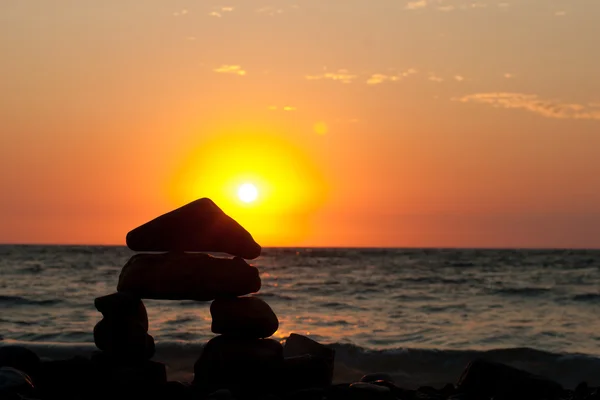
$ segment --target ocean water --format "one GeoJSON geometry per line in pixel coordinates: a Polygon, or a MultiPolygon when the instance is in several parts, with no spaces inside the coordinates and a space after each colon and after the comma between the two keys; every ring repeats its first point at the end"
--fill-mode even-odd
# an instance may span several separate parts
{"type": "MultiPolygon", "coordinates": [[[[471,358],[483,356],[551,377],[569,388],[584,380],[600,386],[600,251],[564,250],[324,249],[266,248],[260,258],[251,262],[261,271],[262,289],[257,295],[269,303],[280,319],[280,328],[273,337],[283,341],[291,332],[303,334],[336,349],[336,381],[352,381],[367,372],[390,372],[399,384],[409,387],[427,384],[438,385],[455,381],[471,358]]],[[[62,359],[94,350],[92,330],[102,316],[93,306],[94,298],[115,292],[121,266],[135,253],[123,247],[49,246],[0,246],[0,344],[25,344],[45,357],[62,359]]],[[[202,344],[214,336],[210,331],[209,302],[145,300],[150,322],[150,331],[157,343],[157,359],[167,363],[171,379],[191,380],[192,365],[201,351],[202,344]]]]}

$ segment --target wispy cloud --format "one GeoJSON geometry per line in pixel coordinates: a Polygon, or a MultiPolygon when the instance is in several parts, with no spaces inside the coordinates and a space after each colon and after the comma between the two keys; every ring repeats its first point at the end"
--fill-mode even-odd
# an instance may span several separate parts
{"type": "Polygon", "coordinates": [[[558,17],[562,17],[567,15],[567,12],[565,11],[557,11],[553,14],[558,17]]]}
{"type": "Polygon", "coordinates": [[[242,67],[238,65],[223,65],[219,67],[214,69],[213,71],[219,73],[233,74],[237,75],[242,76],[246,75],[246,71],[242,69],[242,67]]]}
{"type": "MultiPolygon", "coordinates": [[[[407,10],[418,10],[427,8],[430,9],[443,12],[451,12],[461,10],[485,9],[494,5],[493,3],[481,1],[459,0],[409,0],[404,7],[407,10]]],[[[510,6],[510,4],[506,2],[503,2],[494,4],[500,8],[505,8],[510,6]]]]}
{"type": "Polygon", "coordinates": [[[455,75],[454,78],[456,81],[461,82],[465,80],[465,78],[463,76],[459,75],[455,75]]]}
{"type": "Polygon", "coordinates": [[[189,13],[188,10],[184,9],[177,11],[173,13],[173,16],[178,17],[187,15],[189,13]]]}
{"type": "Polygon", "coordinates": [[[515,109],[520,109],[535,113],[548,118],[565,119],[596,120],[600,120],[600,104],[596,103],[581,104],[573,103],[566,103],[558,100],[546,99],[542,99],[538,95],[532,94],[497,92],[492,93],[479,93],[453,99],[455,101],[466,103],[473,103],[486,104],[496,108],[515,109]]]}
{"type": "Polygon", "coordinates": [[[393,69],[389,69],[387,73],[379,73],[361,74],[353,73],[346,69],[340,69],[335,72],[325,72],[321,74],[310,75],[306,75],[304,79],[311,80],[331,80],[346,84],[352,83],[359,80],[369,85],[375,85],[387,82],[397,82],[411,75],[418,73],[417,69],[411,68],[404,71],[394,72],[393,69]]]}
{"type": "Polygon", "coordinates": [[[288,112],[295,111],[298,109],[294,106],[285,106],[281,107],[275,106],[269,106],[268,109],[272,111],[282,110],[288,112]]]}
{"type": "Polygon", "coordinates": [[[341,82],[346,84],[351,83],[357,79],[358,75],[350,73],[347,69],[340,69],[335,72],[327,72],[322,74],[316,75],[307,75],[305,78],[308,80],[316,80],[327,79],[341,82]]]}
{"type": "Polygon", "coordinates": [[[284,13],[284,9],[270,6],[266,6],[258,9],[256,11],[257,14],[260,14],[269,16],[273,16],[277,15],[282,14],[284,13]]]}
{"type": "Polygon", "coordinates": [[[405,9],[410,10],[415,10],[424,8],[428,6],[428,4],[427,0],[418,0],[414,1],[410,1],[406,4],[405,9]]]}
{"type": "Polygon", "coordinates": [[[380,84],[386,82],[396,82],[401,80],[409,76],[417,73],[417,69],[410,69],[399,73],[393,74],[389,74],[377,73],[373,74],[367,79],[366,83],[370,85],[375,85],[380,84]]]}
{"type": "Polygon", "coordinates": [[[503,75],[506,79],[510,79],[514,78],[514,74],[510,73],[506,73],[503,75]]]}
{"type": "Polygon", "coordinates": [[[232,12],[234,11],[234,7],[227,6],[225,7],[213,7],[213,11],[212,11],[208,14],[209,16],[221,18],[222,17],[224,13],[232,12]]]}
{"type": "Polygon", "coordinates": [[[444,79],[443,78],[438,76],[434,74],[430,74],[430,76],[428,78],[429,81],[440,83],[444,81],[444,79]]]}

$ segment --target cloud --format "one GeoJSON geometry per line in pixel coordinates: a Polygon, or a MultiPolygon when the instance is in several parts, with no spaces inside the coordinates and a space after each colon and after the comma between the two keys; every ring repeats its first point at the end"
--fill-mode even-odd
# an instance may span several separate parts
{"type": "Polygon", "coordinates": [[[366,83],[370,85],[375,85],[380,84],[387,81],[391,82],[395,82],[399,81],[404,78],[417,73],[417,69],[409,69],[409,70],[392,75],[388,74],[377,73],[373,74],[367,79],[366,83]]]}
{"type": "Polygon", "coordinates": [[[560,17],[565,16],[567,15],[566,11],[556,11],[554,14],[555,16],[560,17]]]}
{"type": "Polygon", "coordinates": [[[221,65],[223,66],[214,69],[213,71],[218,73],[235,74],[241,76],[242,76],[246,75],[246,71],[242,69],[242,67],[238,65],[221,65]]]}
{"type": "Polygon", "coordinates": [[[298,109],[294,106],[285,106],[281,107],[275,106],[269,106],[268,109],[272,111],[276,111],[280,109],[280,110],[289,112],[291,111],[295,111],[298,109]]]}
{"type": "Polygon", "coordinates": [[[460,75],[456,75],[455,77],[454,75],[454,79],[459,82],[461,82],[465,80],[465,78],[464,77],[460,75]]]}
{"type": "Polygon", "coordinates": [[[213,7],[213,11],[212,11],[207,15],[220,18],[223,16],[224,12],[225,13],[234,11],[234,7],[226,6],[228,7],[213,7]]]}
{"type": "Polygon", "coordinates": [[[173,13],[173,16],[177,17],[182,16],[184,16],[188,14],[188,10],[184,9],[181,10],[173,13]]]}
{"type": "Polygon", "coordinates": [[[269,6],[265,7],[263,7],[256,10],[256,13],[271,16],[282,14],[285,11],[281,8],[277,8],[269,6]]]}
{"type": "Polygon", "coordinates": [[[417,0],[415,1],[411,1],[406,4],[405,9],[410,10],[415,10],[424,8],[428,6],[427,0],[417,0]]]}
{"type": "Polygon", "coordinates": [[[505,73],[503,76],[507,79],[511,79],[514,78],[514,74],[509,73],[505,73]]]}
{"type": "Polygon", "coordinates": [[[386,81],[398,81],[401,79],[399,76],[393,75],[378,74],[374,74],[365,82],[370,85],[374,85],[382,83],[386,81]]]}
{"type": "Polygon", "coordinates": [[[563,119],[596,120],[600,120],[600,104],[596,103],[581,104],[573,103],[566,103],[556,100],[542,99],[538,95],[532,94],[497,92],[492,93],[479,93],[452,99],[464,103],[473,103],[486,104],[496,108],[515,109],[520,109],[535,113],[548,118],[563,119]]]}
{"type": "Polygon", "coordinates": [[[336,72],[330,72],[319,75],[307,75],[305,78],[308,80],[314,80],[327,79],[341,82],[346,84],[351,83],[358,78],[358,75],[352,74],[346,69],[341,69],[336,72]]]}
{"type": "Polygon", "coordinates": [[[427,79],[433,82],[437,82],[439,83],[444,81],[444,79],[434,74],[430,74],[429,78],[427,79]]]}
{"type": "Polygon", "coordinates": [[[417,69],[411,68],[404,71],[394,72],[391,68],[387,70],[393,72],[389,73],[379,73],[363,74],[361,75],[353,73],[345,69],[340,69],[335,72],[326,72],[322,74],[314,75],[306,75],[304,79],[311,80],[322,80],[326,79],[336,81],[347,84],[352,83],[360,78],[363,79],[366,84],[371,85],[375,85],[387,82],[397,82],[411,75],[418,73],[417,69]]]}

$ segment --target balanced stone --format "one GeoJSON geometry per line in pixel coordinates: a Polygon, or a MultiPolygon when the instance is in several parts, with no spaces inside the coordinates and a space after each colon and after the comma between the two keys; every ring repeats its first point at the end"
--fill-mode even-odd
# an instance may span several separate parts
{"type": "Polygon", "coordinates": [[[239,296],[257,292],[261,286],[261,280],[257,269],[246,263],[242,258],[236,257],[232,259],[217,258],[203,253],[166,253],[162,254],[141,254],[135,255],[126,263],[121,272],[117,288],[118,292],[128,292],[140,298],[151,299],[186,300],[209,301],[218,297],[239,296]]]}
{"type": "Polygon", "coordinates": [[[225,213],[211,200],[207,198],[202,198],[158,217],[136,228],[128,233],[126,239],[127,246],[134,251],[163,252],[176,251],[201,252],[222,252],[248,259],[257,258],[261,252],[261,246],[255,242],[250,233],[237,222],[225,213]]]}
{"type": "Polygon", "coordinates": [[[99,349],[110,353],[118,357],[133,359],[149,359],[154,355],[155,345],[153,337],[149,335],[142,325],[134,321],[128,322],[119,321],[117,322],[104,318],[94,327],[94,340],[96,345],[99,349]]]}
{"type": "Polygon", "coordinates": [[[219,389],[231,389],[236,395],[240,390],[246,393],[257,392],[265,393],[274,388],[273,382],[278,382],[282,371],[283,361],[283,350],[280,343],[271,339],[258,339],[238,338],[222,335],[212,339],[206,344],[200,357],[194,365],[194,385],[207,393],[219,389]]]}
{"type": "Polygon", "coordinates": [[[265,338],[274,334],[278,328],[278,321],[277,317],[268,304],[259,298],[255,297],[241,297],[237,298],[221,298],[217,299],[211,304],[210,311],[212,318],[211,331],[215,333],[233,336],[253,338],[265,338]]]}
{"type": "Polygon", "coordinates": [[[94,304],[98,311],[102,313],[105,318],[108,318],[114,321],[118,320],[123,321],[134,321],[139,322],[144,328],[147,333],[149,326],[147,312],[145,307],[141,299],[130,294],[121,292],[117,292],[112,294],[96,298],[94,304]]]}

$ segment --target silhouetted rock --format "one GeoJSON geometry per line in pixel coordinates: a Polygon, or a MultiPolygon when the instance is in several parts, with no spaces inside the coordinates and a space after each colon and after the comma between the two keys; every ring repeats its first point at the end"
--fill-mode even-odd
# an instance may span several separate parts
{"type": "Polygon", "coordinates": [[[96,298],[94,304],[97,310],[106,318],[108,318],[114,321],[135,321],[141,324],[147,333],[149,328],[148,323],[148,318],[146,309],[141,299],[128,293],[118,292],[112,294],[96,298]]]}
{"type": "MultiPolygon", "coordinates": [[[[24,396],[30,396],[34,391],[34,386],[30,377],[22,371],[11,367],[0,367],[0,399],[7,399],[11,396],[19,395],[24,396]]],[[[13,398],[19,398],[18,396],[13,398]]]]}
{"type": "Polygon", "coordinates": [[[109,369],[110,382],[114,385],[121,386],[150,386],[154,387],[165,384],[167,379],[166,366],[162,363],[151,361],[146,361],[142,363],[134,365],[128,365],[118,364],[109,369]]]}
{"type": "Polygon", "coordinates": [[[479,359],[470,363],[461,376],[457,384],[457,392],[468,394],[483,398],[494,397],[498,398],[503,397],[514,399],[526,399],[530,400],[558,398],[562,393],[563,389],[560,384],[550,380],[513,367],[497,363],[479,359]]]}
{"type": "Polygon", "coordinates": [[[200,357],[194,365],[194,385],[205,393],[209,393],[219,389],[230,389],[234,394],[243,393],[267,393],[278,390],[278,384],[282,369],[283,361],[283,349],[279,342],[269,339],[257,339],[239,338],[224,336],[217,336],[209,341],[204,348],[200,357]]]}
{"type": "Polygon", "coordinates": [[[347,400],[351,398],[350,383],[340,383],[332,385],[325,389],[325,398],[329,400],[347,400]]]}
{"type": "Polygon", "coordinates": [[[311,388],[301,389],[287,394],[285,397],[286,400],[323,400],[325,395],[325,390],[322,388],[317,387],[311,388]]]}
{"type": "Polygon", "coordinates": [[[158,217],[136,228],[128,233],[126,239],[127,246],[134,251],[165,252],[176,251],[201,252],[222,252],[248,259],[257,258],[261,252],[261,246],[255,242],[250,233],[234,220],[223,212],[211,199],[202,198],[158,217]]]}
{"type": "Polygon", "coordinates": [[[12,345],[8,346],[4,346],[0,347],[0,367],[11,367],[23,372],[31,377],[35,377],[39,371],[40,365],[40,359],[38,355],[32,351],[22,346],[12,345]]]}
{"type": "Polygon", "coordinates": [[[154,299],[187,300],[209,301],[219,297],[240,296],[256,292],[261,288],[261,281],[257,269],[247,264],[242,258],[236,257],[232,259],[217,258],[203,253],[192,254],[186,253],[167,253],[163,254],[141,254],[135,255],[126,263],[121,272],[117,289],[120,292],[128,292],[140,298],[154,299]]]}
{"type": "Polygon", "coordinates": [[[226,389],[220,389],[211,393],[207,396],[207,400],[234,400],[233,394],[230,390],[226,389]]]}
{"type": "Polygon", "coordinates": [[[377,380],[368,383],[372,383],[371,384],[384,387],[389,388],[393,396],[397,399],[414,399],[415,397],[414,395],[415,391],[401,388],[397,386],[393,383],[389,381],[385,380],[377,380]]]}
{"type": "Polygon", "coordinates": [[[429,386],[423,386],[418,388],[416,392],[415,391],[417,399],[422,399],[441,400],[446,398],[447,396],[444,395],[443,391],[441,391],[433,387],[429,386]]]}
{"type": "Polygon", "coordinates": [[[154,392],[154,398],[162,400],[172,399],[175,400],[190,400],[194,399],[194,394],[190,384],[184,383],[177,381],[169,381],[157,388],[154,392]]]}
{"type": "Polygon", "coordinates": [[[101,350],[111,353],[120,357],[127,358],[147,360],[153,356],[155,351],[155,345],[153,337],[147,334],[143,326],[137,322],[133,321],[129,322],[125,321],[120,321],[116,322],[105,318],[96,324],[94,331],[94,340],[97,347],[101,350]]]}
{"type": "Polygon", "coordinates": [[[265,338],[271,336],[277,331],[279,323],[277,317],[268,304],[259,298],[255,297],[235,297],[233,298],[220,298],[213,301],[210,307],[210,311],[212,318],[212,322],[211,329],[213,333],[242,337],[255,338],[265,338]]]}
{"type": "MultiPolygon", "coordinates": [[[[310,355],[323,360],[319,363],[324,363],[327,367],[327,378],[328,382],[332,382],[333,375],[335,354],[335,350],[329,348],[307,337],[293,333],[287,338],[284,347],[284,357],[288,358],[306,355],[310,355]]],[[[323,372],[319,372],[320,375],[323,372]]]]}
{"type": "Polygon", "coordinates": [[[389,388],[382,386],[375,385],[371,383],[363,382],[358,382],[350,385],[350,399],[362,400],[360,399],[371,400],[381,399],[390,400],[394,400],[395,398],[389,388]]]}
{"type": "Polygon", "coordinates": [[[95,356],[92,362],[94,366],[94,383],[91,385],[94,389],[95,398],[104,399],[152,399],[157,398],[163,399],[166,397],[157,397],[158,394],[164,394],[163,390],[166,383],[166,366],[162,363],[151,361],[126,362],[110,357],[103,357],[95,356]]]}
{"type": "Polygon", "coordinates": [[[322,357],[309,354],[304,355],[284,358],[284,378],[283,376],[284,386],[286,391],[295,391],[312,388],[324,388],[332,384],[332,380],[330,360],[322,357]]]}
{"type": "Polygon", "coordinates": [[[98,388],[97,375],[90,360],[83,357],[76,357],[66,360],[61,360],[41,361],[40,372],[34,382],[39,392],[42,399],[58,399],[63,400],[96,398],[91,395],[98,388]]]}
{"type": "Polygon", "coordinates": [[[363,376],[360,380],[360,382],[364,382],[369,383],[377,381],[387,381],[393,383],[394,381],[390,374],[384,373],[371,373],[363,376]]]}

